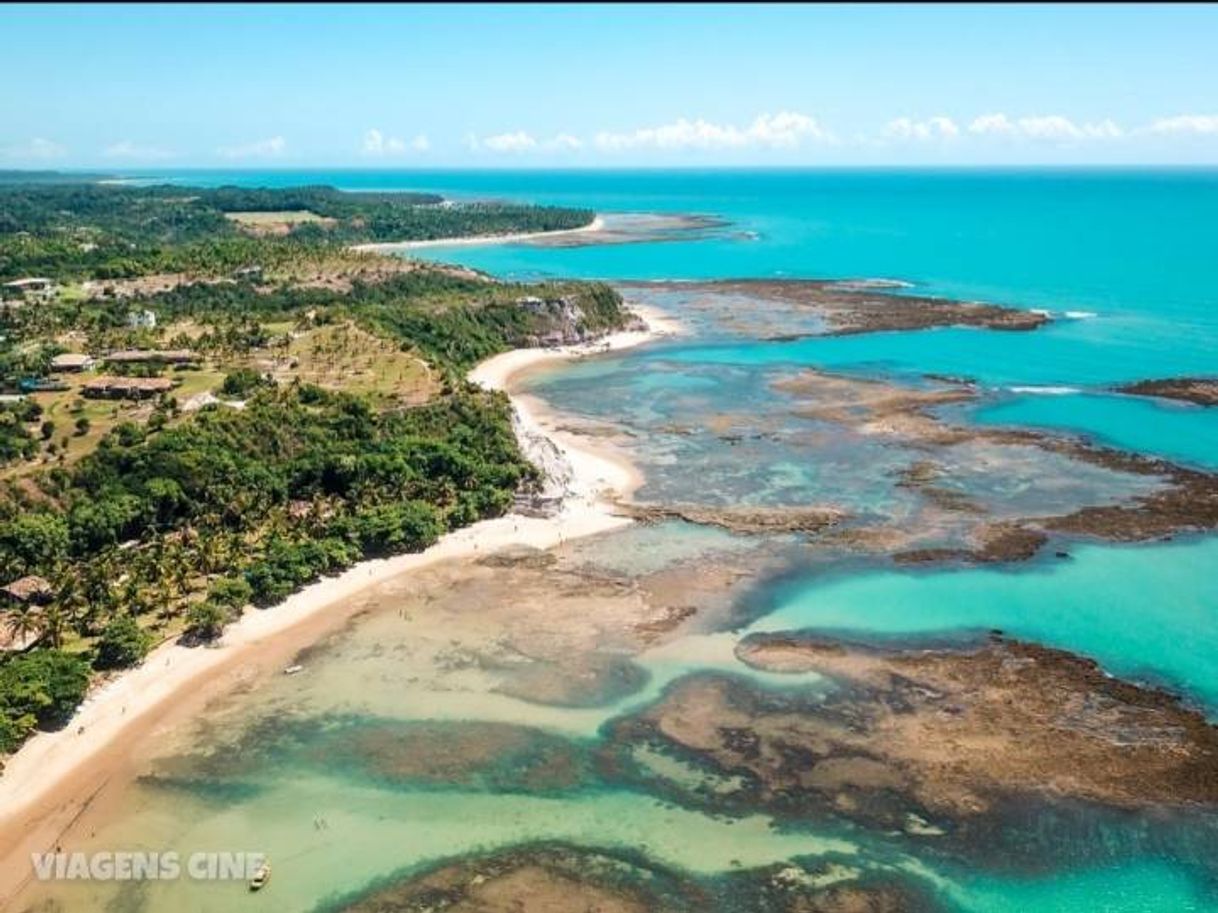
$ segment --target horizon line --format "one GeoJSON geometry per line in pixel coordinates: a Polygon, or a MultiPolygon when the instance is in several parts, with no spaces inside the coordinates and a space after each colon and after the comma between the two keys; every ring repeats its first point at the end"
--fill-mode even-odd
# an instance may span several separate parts
{"type": "Polygon", "coordinates": [[[472,172],[554,172],[577,173],[600,172],[729,171],[863,171],[886,170],[935,171],[1033,170],[1054,171],[1089,170],[1218,170],[1218,161],[1211,163],[1150,162],[1142,163],[1087,162],[1081,163],[832,163],[810,164],[692,164],[551,166],[541,165],[372,165],[322,163],[279,165],[264,164],[232,165],[185,164],[177,167],[162,166],[110,168],[86,165],[63,166],[58,168],[38,167],[0,167],[0,174],[48,174],[106,176],[162,175],[177,172],[241,172],[256,171],[285,173],[322,170],[357,172],[434,172],[449,173],[472,172]]]}

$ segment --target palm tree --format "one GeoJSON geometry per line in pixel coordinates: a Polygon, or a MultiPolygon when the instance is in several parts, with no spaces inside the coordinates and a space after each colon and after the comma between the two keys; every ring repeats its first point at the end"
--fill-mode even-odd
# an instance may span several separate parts
{"type": "Polygon", "coordinates": [[[204,531],[200,537],[199,562],[201,571],[205,574],[210,574],[223,567],[228,556],[227,538],[219,529],[211,528],[204,531]]]}
{"type": "Polygon", "coordinates": [[[23,605],[5,611],[5,625],[14,645],[22,645],[40,637],[43,632],[40,610],[34,609],[27,605],[23,605]]]}
{"type": "Polygon", "coordinates": [[[55,578],[61,582],[54,600],[63,608],[69,624],[80,633],[84,633],[84,620],[87,616],[90,604],[82,577],[69,567],[63,566],[57,568],[55,578]]]}
{"type": "Polygon", "coordinates": [[[57,649],[62,646],[64,630],[67,626],[67,619],[61,608],[55,604],[50,604],[39,615],[39,625],[42,636],[48,638],[52,647],[57,649]]]}

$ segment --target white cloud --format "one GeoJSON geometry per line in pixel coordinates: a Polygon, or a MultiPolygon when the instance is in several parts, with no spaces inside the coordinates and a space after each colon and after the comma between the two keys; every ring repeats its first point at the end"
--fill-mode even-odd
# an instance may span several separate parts
{"type": "Polygon", "coordinates": [[[466,145],[473,151],[487,150],[498,153],[513,154],[532,152],[547,154],[572,152],[583,148],[585,144],[579,137],[565,133],[559,133],[549,138],[539,139],[526,131],[519,130],[480,138],[473,134],[467,134],[466,145]]]}
{"type": "Polygon", "coordinates": [[[261,158],[275,158],[283,155],[286,150],[286,141],[281,135],[237,146],[225,146],[217,149],[217,153],[220,157],[228,159],[261,158]]]}
{"type": "Polygon", "coordinates": [[[537,148],[538,142],[533,136],[522,130],[494,135],[479,140],[474,140],[475,148],[480,146],[495,152],[506,153],[518,153],[527,151],[537,148]]]}
{"type": "Polygon", "coordinates": [[[23,161],[45,161],[63,158],[67,153],[67,149],[63,145],[48,139],[35,137],[23,143],[7,147],[3,151],[6,158],[23,161]]]}
{"type": "Polygon", "coordinates": [[[406,145],[401,139],[393,137],[385,137],[379,129],[372,128],[365,133],[362,148],[363,154],[370,156],[380,156],[400,154],[405,151],[406,145]]]}
{"type": "Polygon", "coordinates": [[[140,145],[129,140],[125,140],[108,145],[101,154],[108,158],[147,161],[168,159],[173,157],[173,153],[160,147],[140,145]]]}
{"type": "Polygon", "coordinates": [[[884,130],[884,135],[891,139],[925,141],[935,139],[951,139],[959,136],[961,130],[950,118],[943,116],[934,116],[925,121],[915,121],[907,117],[896,118],[888,123],[884,130]]]}
{"type": "Polygon", "coordinates": [[[753,147],[794,148],[805,140],[828,141],[833,137],[810,116],[794,112],[781,112],[775,115],[763,114],[746,127],[718,124],[701,119],[691,120],[683,118],[662,126],[637,129],[628,133],[600,132],[595,139],[596,146],[605,151],[618,151],[638,148],[675,149],[713,149],[753,147]]]}
{"type": "Polygon", "coordinates": [[[1098,139],[1113,139],[1122,136],[1122,130],[1111,120],[1105,120],[1095,123],[1076,124],[1067,118],[1056,115],[1021,118],[1018,123],[1025,134],[1034,139],[1063,140],[1098,139]]]}
{"type": "Polygon", "coordinates": [[[1004,113],[994,113],[980,116],[973,120],[968,129],[970,133],[984,135],[1013,135],[1018,132],[1016,127],[1004,113]]]}
{"type": "Polygon", "coordinates": [[[1057,115],[1031,116],[1012,120],[1004,113],[992,113],[976,117],[967,128],[971,134],[986,136],[998,136],[1062,142],[1088,140],[1115,139],[1124,135],[1120,127],[1111,120],[1078,124],[1063,116],[1057,115]]]}
{"type": "MultiPolygon", "coordinates": [[[[1167,136],[1218,136],[1218,114],[1186,114],[1161,118],[1137,129],[1125,129],[1112,119],[1078,120],[1059,114],[1013,116],[1000,112],[987,113],[961,122],[942,114],[919,119],[903,116],[888,121],[879,131],[840,137],[809,115],[785,110],[776,114],[763,114],[744,124],[721,123],[704,119],[679,118],[668,123],[619,132],[603,131],[584,137],[561,132],[548,137],[520,129],[487,136],[468,133],[464,142],[470,150],[483,153],[548,156],[573,155],[589,150],[609,154],[655,152],[758,150],[788,150],[814,144],[845,144],[862,149],[891,150],[896,143],[925,143],[932,149],[962,149],[957,145],[979,140],[1006,141],[1017,145],[1065,148],[1103,143],[1126,143],[1151,134],[1167,136]]],[[[426,143],[426,137],[417,137],[411,144],[426,143]]],[[[392,141],[379,137],[385,145],[392,141]]]]}
{"type": "Polygon", "coordinates": [[[361,151],[364,156],[373,157],[385,157],[402,155],[409,151],[418,152],[424,152],[430,149],[431,144],[427,136],[423,134],[417,135],[408,142],[400,138],[385,135],[379,129],[371,128],[364,134],[361,151]]]}
{"type": "Polygon", "coordinates": [[[1157,119],[1150,126],[1139,132],[1147,132],[1159,134],[1210,135],[1218,134],[1218,114],[1188,114],[1157,119]]]}
{"type": "Polygon", "coordinates": [[[572,135],[563,133],[555,136],[542,144],[545,149],[556,151],[574,151],[582,148],[584,144],[582,140],[572,135]]]}
{"type": "MultiPolygon", "coordinates": [[[[771,148],[795,148],[805,140],[830,141],[834,138],[812,118],[799,113],[782,112],[774,115],[761,115],[746,127],[716,124],[701,119],[695,120],[681,119],[659,127],[641,128],[627,133],[599,132],[590,144],[601,151],[614,152],[639,148],[666,150],[690,149],[771,148]]],[[[535,136],[524,129],[482,137],[468,133],[464,142],[470,150],[512,154],[528,153],[551,154],[573,153],[586,148],[590,143],[570,133],[558,133],[548,138],[535,136]]]]}

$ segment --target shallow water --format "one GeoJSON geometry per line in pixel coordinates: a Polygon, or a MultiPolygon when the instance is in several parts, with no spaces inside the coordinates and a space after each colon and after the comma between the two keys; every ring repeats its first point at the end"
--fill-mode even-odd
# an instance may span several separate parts
{"type": "Polygon", "coordinates": [[[976,411],[973,421],[1002,425],[1015,424],[1080,433],[1107,445],[1156,455],[1187,464],[1210,469],[1218,468],[1218,418],[1207,414],[1204,408],[1190,404],[1128,396],[1072,393],[1063,395],[1015,396],[976,411]]]}
{"type": "Polygon", "coordinates": [[[1071,546],[1068,559],[1049,557],[1018,569],[979,568],[907,572],[889,570],[827,580],[812,576],[784,581],[771,592],[770,610],[749,630],[843,629],[889,635],[999,629],[1014,637],[1037,641],[1093,657],[1112,673],[1169,685],[1206,704],[1212,716],[1218,714],[1218,596],[1212,584],[1213,569],[1218,566],[1218,539],[1206,538],[1190,541],[1123,547],[1088,545],[1071,546]]]}
{"type": "MultiPolygon", "coordinates": [[[[177,793],[152,799],[137,828],[138,843],[124,843],[121,831],[108,835],[109,845],[172,845],[186,854],[215,847],[244,846],[242,835],[257,834],[257,847],[274,861],[274,891],[256,899],[256,907],[281,911],[313,909],[319,902],[358,888],[372,880],[448,858],[544,839],[594,846],[635,846],[660,862],[700,874],[773,863],[800,854],[852,855],[854,846],[843,838],[773,830],[769,818],[715,819],[628,791],[597,790],[571,796],[551,797],[481,791],[368,789],[346,779],[323,777],[280,768],[274,788],[250,800],[218,809],[195,805],[177,793]],[[172,798],[177,813],[155,812],[172,798]]],[[[247,894],[245,885],[185,881],[153,885],[145,901],[153,909],[228,911],[247,894]]],[[[113,894],[82,889],[61,895],[74,910],[113,894]]]]}
{"type": "MultiPolygon", "coordinates": [[[[1011,873],[1001,861],[965,870],[941,858],[931,840],[822,827],[781,828],[762,815],[730,818],[661,800],[663,781],[684,785],[704,774],[677,757],[642,753],[633,760],[656,777],[654,790],[607,781],[593,761],[611,721],[648,704],[682,676],[708,671],[747,676],[761,686],[814,696],[827,685],[814,676],[763,675],[734,660],[737,639],[751,632],[833,628],[863,635],[953,635],[992,628],[1096,658],[1111,673],[1169,686],[1218,715],[1218,538],[1123,546],[1062,541],[1026,565],[896,571],[879,557],[843,559],[800,546],[798,537],[748,537],[684,523],[661,523],[569,545],[556,567],[403,583],[378,595],[373,611],[308,654],[305,674],[272,680],[167,736],[147,780],[126,791],[123,808],[88,844],[229,848],[254,843],[276,861],[275,883],[250,906],[303,911],[431,861],[543,839],[635,849],[698,877],[816,855],[855,859],[932,884],[949,908],[970,913],[1098,911],[1156,913],[1218,909],[1205,845],[1178,853],[1142,836],[1141,825],[1106,824],[1111,841],[1062,848],[1036,872],[1011,873]],[[694,628],[639,648],[627,622],[641,598],[677,607],[683,592],[698,610],[694,628]],[[519,600],[519,616],[497,610],[519,600]]],[[[927,372],[975,379],[978,399],[940,410],[953,422],[1052,428],[1200,466],[1218,467],[1218,411],[1106,394],[1119,381],[1218,371],[1218,302],[1210,276],[1218,238],[1218,175],[1214,172],[1090,172],[359,173],[180,175],[183,180],[405,188],[591,206],[602,211],[693,212],[724,217],[731,225],[697,240],[563,249],[516,245],[428,249],[427,254],[505,275],[669,279],[720,277],[891,277],[913,282],[912,291],[1047,309],[1059,319],[1032,334],[956,329],[758,342],[759,302],[740,297],[709,305],[678,286],[628,292],[685,320],[690,336],[537,375],[530,387],[564,412],[617,425],[648,476],[642,499],[719,506],[833,504],[866,523],[918,531],[920,544],[958,544],[968,530],[927,511],[922,495],[895,482],[925,451],[798,412],[805,403],[773,386],[811,367],[924,388],[927,372]]],[[[953,487],[998,518],[1129,499],[1155,483],[1031,449],[968,444],[934,452],[953,487]]],[[[60,895],[70,910],[229,910],[244,886],[169,883],[141,896],[79,885],[60,895]]],[[[820,321],[786,315],[781,331],[817,332],[820,321]]]]}
{"type": "Polygon", "coordinates": [[[1171,910],[1181,913],[1199,913],[1215,909],[1215,896],[1168,863],[1148,859],[1125,866],[1086,871],[1052,880],[973,880],[952,891],[953,898],[967,913],[1022,913],[1029,910],[1038,913],[1077,913],[1082,910],[1097,913],[1148,913],[1171,910]]]}

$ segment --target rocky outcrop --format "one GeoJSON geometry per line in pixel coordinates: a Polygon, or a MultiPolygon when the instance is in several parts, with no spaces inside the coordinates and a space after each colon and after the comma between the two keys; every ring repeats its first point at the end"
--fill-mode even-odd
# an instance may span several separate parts
{"type": "Polygon", "coordinates": [[[333,908],[338,913],[573,913],[580,911],[591,913],[734,913],[763,910],[767,913],[930,913],[941,909],[925,889],[908,878],[878,876],[840,863],[815,859],[791,861],[762,869],[701,878],[651,863],[635,852],[584,849],[554,842],[515,848],[475,858],[440,865],[333,908]]]}
{"type": "Polygon", "coordinates": [[[623,512],[639,521],[650,522],[677,519],[696,524],[716,526],[736,533],[806,533],[819,532],[841,521],[845,516],[844,512],[834,507],[821,506],[799,507],[719,507],[700,505],[662,504],[626,504],[619,507],[623,512]]]}
{"type": "Polygon", "coordinates": [[[914,330],[945,326],[971,326],[1004,331],[1025,331],[1037,329],[1051,319],[1045,313],[1006,307],[979,302],[892,293],[888,287],[820,280],[724,280],[704,283],[682,283],[682,290],[691,293],[703,291],[724,296],[740,296],[774,302],[796,309],[815,312],[825,320],[825,334],[839,335],[898,330],[914,330]]]}
{"type": "Polygon", "coordinates": [[[1166,379],[1145,380],[1117,387],[1118,392],[1135,395],[1173,399],[1208,407],[1218,406],[1218,378],[1210,377],[1179,377],[1166,379]]]}
{"type": "Polygon", "coordinates": [[[744,663],[770,673],[816,673],[837,683],[819,697],[771,691],[742,679],[703,673],[678,683],[653,708],[616,726],[617,740],[674,753],[744,783],[737,798],[743,808],[760,806],[778,814],[802,818],[832,815],[928,838],[997,828],[1012,803],[1083,802],[1119,809],[1218,807],[1218,729],[1171,694],[1110,678],[1092,661],[1059,650],[997,638],[968,647],[887,646],[822,639],[810,634],[749,636],[736,648],[744,663]]]}
{"type": "Polygon", "coordinates": [[[549,297],[525,296],[516,300],[515,305],[527,313],[530,330],[515,341],[519,347],[549,347],[582,344],[592,342],[608,333],[629,330],[646,330],[646,324],[635,315],[623,310],[618,320],[609,325],[591,319],[584,305],[573,296],[549,297]]]}

